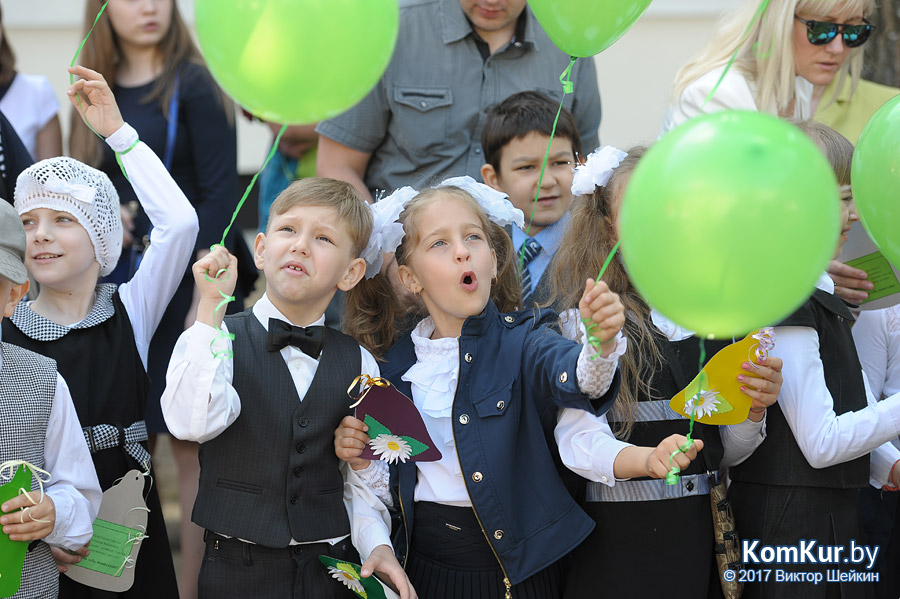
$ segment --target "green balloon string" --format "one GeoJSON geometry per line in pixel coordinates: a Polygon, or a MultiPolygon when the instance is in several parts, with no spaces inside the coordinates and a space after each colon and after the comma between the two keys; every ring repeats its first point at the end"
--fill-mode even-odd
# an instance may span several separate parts
{"type": "MultiPolygon", "coordinates": [[[[225,240],[242,208],[261,173],[272,159],[278,147],[280,140],[288,125],[284,123],[276,136],[268,155],[259,169],[253,176],[238,203],[227,226],[224,231],[220,243],[210,246],[210,251],[214,251],[217,246],[225,247],[225,240]]],[[[224,293],[218,284],[228,279],[227,270],[223,269],[216,273],[215,278],[205,274],[206,281],[216,283],[217,289],[222,299],[213,311],[213,316],[235,300],[235,296],[224,293]]],[[[234,340],[234,334],[225,332],[219,325],[216,329],[218,333],[210,343],[210,350],[215,358],[230,359],[233,355],[233,351],[226,349],[215,351],[214,346],[217,341],[234,340]]]]}
{"type": "MultiPolygon", "coordinates": [[[[756,24],[760,22],[769,4],[770,0],[763,0],[747,27],[743,35],[743,38],[730,58],[718,80],[705,99],[701,108],[705,106],[712,98],[727,74],[735,62],[743,44],[756,24]]],[[[758,49],[758,43],[754,48],[758,49]]]]}
{"type": "MultiPolygon", "coordinates": [[[[584,323],[587,336],[588,343],[599,351],[591,356],[592,360],[599,356],[599,352],[602,348],[602,346],[611,343],[615,341],[615,339],[603,343],[599,338],[592,334],[592,331],[598,324],[587,318],[581,318],[582,322],[584,323]]],[[[594,283],[599,283],[603,275],[611,263],[622,241],[618,240],[606,258],[594,283]]]]}
{"type": "MultiPolygon", "coordinates": [[[[559,79],[563,89],[563,93],[551,130],[550,138],[548,144],[541,166],[536,194],[533,205],[533,208],[525,230],[525,234],[529,235],[540,194],[540,189],[543,177],[548,160],[559,117],[564,104],[565,96],[568,94],[573,93],[574,85],[570,79],[572,70],[577,57],[572,56],[568,65],[564,71],[560,75],[559,79]]],[[[523,244],[519,256],[519,270],[520,276],[524,269],[524,258],[525,244],[523,244]]]]}
{"type": "Polygon", "coordinates": [[[696,410],[697,401],[703,390],[703,385],[707,375],[703,370],[706,360],[705,339],[701,337],[699,341],[699,347],[700,351],[699,364],[700,374],[698,382],[698,389],[693,402],[690,415],[689,431],[684,444],[676,451],[671,454],[669,460],[669,464],[670,470],[666,476],[665,479],[667,485],[674,485],[678,483],[678,475],[681,470],[679,466],[673,463],[674,457],[679,453],[684,453],[689,450],[693,442],[692,436],[696,410]]]}

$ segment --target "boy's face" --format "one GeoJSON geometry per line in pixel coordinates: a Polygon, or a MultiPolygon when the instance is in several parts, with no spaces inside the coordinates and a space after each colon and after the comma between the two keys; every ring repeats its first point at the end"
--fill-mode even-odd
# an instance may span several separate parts
{"type": "Polygon", "coordinates": [[[94,285],[99,274],[99,264],[96,260],[94,248],[89,235],[83,226],[71,214],[46,208],[36,208],[21,215],[22,222],[26,233],[26,247],[25,266],[37,282],[55,290],[68,290],[83,286],[86,278],[93,278],[94,285]]]}
{"type": "Polygon", "coordinates": [[[483,165],[481,171],[484,182],[490,186],[507,194],[515,207],[523,211],[527,231],[532,210],[534,214],[529,233],[533,235],[560,220],[569,208],[573,197],[571,191],[575,158],[571,140],[557,137],[553,139],[548,160],[538,194],[538,183],[542,164],[550,138],[538,132],[530,132],[526,136],[513,139],[502,148],[498,172],[490,163],[483,165]],[[535,204],[536,194],[539,198],[535,204]]]}
{"type": "Polygon", "coordinates": [[[267,294],[279,310],[287,316],[299,311],[314,320],[323,313],[337,289],[347,291],[356,285],[365,273],[365,262],[354,255],[354,245],[347,227],[333,207],[300,205],[292,207],[282,214],[271,216],[267,232],[258,234],[255,244],[255,264],[265,273],[267,294]]]}

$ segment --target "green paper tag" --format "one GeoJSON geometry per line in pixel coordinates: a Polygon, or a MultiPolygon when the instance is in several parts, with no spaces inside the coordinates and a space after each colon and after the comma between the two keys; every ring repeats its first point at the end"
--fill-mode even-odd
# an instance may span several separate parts
{"type": "Polygon", "coordinates": [[[392,434],[390,430],[369,414],[366,414],[364,421],[369,428],[368,434],[372,440],[383,434],[388,435],[392,434]]]}
{"type": "Polygon", "coordinates": [[[900,292],[900,284],[889,261],[878,251],[846,262],[847,265],[863,270],[868,274],[868,280],[874,284],[874,289],[868,292],[868,297],[860,303],[864,304],[900,292]]]}
{"type": "Polygon", "coordinates": [[[97,518],[93,524],[93,535],[90,545],[90,555],[82,560],[77,566],[115,577],[120,577],[124,569],[125,563],[131,552],[134,539],[139,539],[143,537],[143,533],[139,530],[97,518]]]}
{"type": "Polygon", "coordinates": [[[405,436],[401,436],[400,438],[407,442],[412,450],[410,456],[412,457],[420,454],[428,450],[429,446],[411,437],[405,436]]]}
{"type": "MultiPolygon", "coordinates": [[[[13,541],[0,530],[0,597],[10,597],[18,592],[21,581],[21,576],[28,544],[24,541],[13,541]]],[[[19,488],[30,490],[32,477],[28,469],[24,466],[20,466],[17,472],[9,482],[0,487],[0,504],[19,495],[19,488]]]]}

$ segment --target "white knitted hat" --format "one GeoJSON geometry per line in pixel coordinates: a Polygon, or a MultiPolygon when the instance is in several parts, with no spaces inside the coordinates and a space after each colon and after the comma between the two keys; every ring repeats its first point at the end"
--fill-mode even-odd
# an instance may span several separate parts
{"type": "Polygon", "coordinates": [[[38,162],[21,173],[17,180],[14,195],[14,205],[19,215],[37,208],[44,208],[70,213],[87,232],[92,242],[96,259],[100,266],[100,277],[112,272],[121,254],[123,233],[118,194],[106,174],[69,157],[55,157],[38,162]]]}

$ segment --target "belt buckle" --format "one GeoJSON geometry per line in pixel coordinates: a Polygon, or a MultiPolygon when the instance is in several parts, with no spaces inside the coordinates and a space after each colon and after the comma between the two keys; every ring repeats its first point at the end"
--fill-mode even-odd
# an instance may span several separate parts
{"type": "Polygon", "coordinates": [[[93,454],[97,452],[97,449],[95,443],[93,430],[93,426],[87,426],[82,429],[87,432],[89,443],[89,448],[91,453],[93,454]]]}

